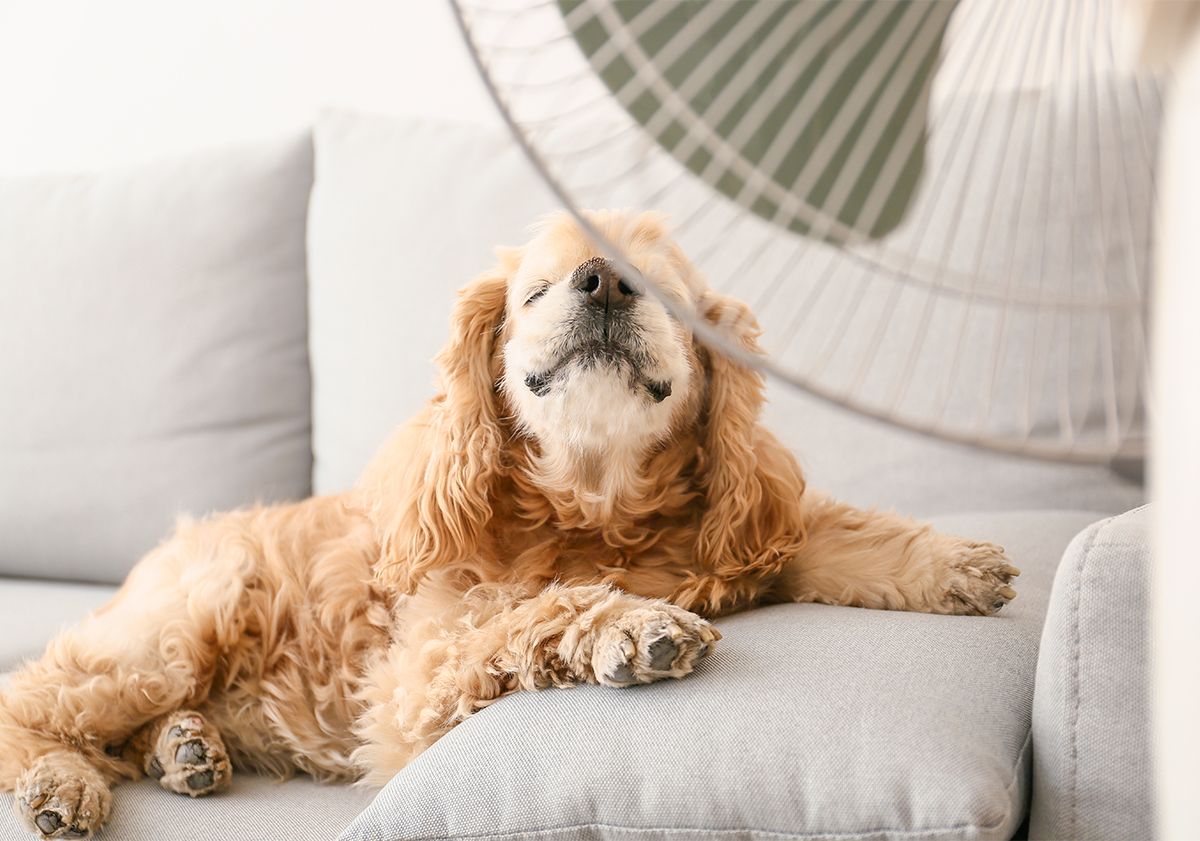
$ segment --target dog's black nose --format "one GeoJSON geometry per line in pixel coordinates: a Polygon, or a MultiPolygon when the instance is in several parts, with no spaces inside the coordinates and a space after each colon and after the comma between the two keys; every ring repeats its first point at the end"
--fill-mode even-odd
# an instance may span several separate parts
{"type": "Polygon", "coordinates": [[[571,286],[587,296],[588,303],[606,310],[627,306],[639,294],[632,286],[622,279],[608,260],[601,258],[593,258],[578,266],[571,278],[571,286]]]}

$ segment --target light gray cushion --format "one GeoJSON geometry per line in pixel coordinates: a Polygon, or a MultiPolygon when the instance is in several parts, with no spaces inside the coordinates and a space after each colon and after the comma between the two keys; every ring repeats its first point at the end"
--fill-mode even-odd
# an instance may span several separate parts
{"type": "Polygon", "coordinates": [[[448,338],[449,314],[456,290],[493,265],[495,246],[522,244],[528,237],[525,228],[556,205],[511,139],[500,131],[446,122],[328,112],[319,117],[315,132],[316,174],[309,224],[309,255],[313,384],[314,486],[318,494],[342,490],[352,485],[364,465],[394,426],[410,418],[433,393],[433,357],[448,338]]]}
{"type": "Polygon", "coordinates": [[[797,454],[812,486],[860,506],[895,509],[914,516],[928,517],[965,511],[1046,510],[1085,510],[1114,514],[1142,505],[1147,495],[1140,480],[1122,477],[1104,466],[1058,463],[1017,457],[967,447],[908,432],[825,403],[773,381],[768,386],[769,401],[764,422],[797,454]]]}
{"type": "Polygon", "coordinates": [[[28,177],[0,180],[0,386],[5,409],[0,415],[0,573],[119,582],[136,559],[166,534],[178,513],[202,514],[264,500],[306,496],[310,489],[309,376],[307,363],[304,234],[311,170],[311,140],[292,137],[286,141],[212,153],[187,160],[97,175],[28,177]]]}
{"type": "Polygon", "coordinates": [[[107,602],[117,590],[111,586],[80,584],[67,582],[0,578],[0,672],[15,668],[23,659],[38,656],[52,636],[62,627],[77,622],[90,612],[107,602]]]}
{"type": "MultiPolygon", "coordinates": [[[[113,793],[112,815],[104,830],[96,836],[99,841],[233,841],[238,838],[259,841],[326,841],[335,837],[372,799],[376,790],[335,784],[323,785],[303,776],[281,783],[255,775],[235,772],[231,788],[223,792],[196,801],[165,790],[149,779],[118,786],[113,793]]],[[[13,817],[12,795],[0,792],[0,841],[29,841],[36,838],[13,817]]]]}
{"type": "Polygon", "coordinates": [[[1148,639],[1150,548],[1146,507],[1093,525],[1074,539],[1058,571],[1043,635],[1034,702],[1034,793],[1030,838],[1120,839],[1153,837],[1153,798],[1150,749],[1148,639]]]}
{"type": "Polygon", "coordinates": [[[1038,641],[1055,568],[1070,538],[1095,518],[1087,513],[1040,512],[960,516],[939,521],[943,530],[1001,542],[1022,570],[1016,601],[995,618],[945,617],[809,605],[778,605],[720,621],[724,637],[708,660],[688,679],[625,690],[591,687],[513,695],[472,717],[401,772],[343,835],[344,841],[470,838],[541,839],[821,838],[868,839],[1009,838],[1025,816],[1030,749],[1030,715],[1038,641]]]}

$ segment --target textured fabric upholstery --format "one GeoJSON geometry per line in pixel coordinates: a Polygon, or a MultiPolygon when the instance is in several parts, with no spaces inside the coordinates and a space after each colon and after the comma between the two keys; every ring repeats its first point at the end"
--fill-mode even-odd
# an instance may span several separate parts
{"type": "Polygon", "coordinates": [[[727,618],[719,624],[725,637],[697,673],[685,680],[621,691],[598,687],[519,694],[490,707],[460,726],[397,776],[345,833],[342,840],[485,838],[539,839],[824,838],[1009,838],[1025,816],[1030,744],[1030,711],[1039,636],[1055,568],[1070,538],[1095,518],[1091,514],[1040,513],[948,517],[938,524],[947,531],[1000,541],[1022,569],[1017,600],[996,618],[946,617],[810,605],[779,605],[727,618]]]}
{"type": "Polygon", "coordinates": [[[5,410],[0,413],[0,574],[118,583],[140,555],[160,541],[180,513],[199,515],[265,500],[307,496],[310,487],[309,382],[307,355],[304,246],[305,216],[311,181],[311,141],[304,137],[104,174],[0,179],[0,392],[5,410]]]}
{"type": "Polygon", "coordinates": [[[1043,633],[1034,700],[1034,796],[1029,837],[1051,839],[1143,839],[1153,837],[1153,813],[1149,723],[1148,580],[1151,559],[1146,507],[1093,525],[1073,540],[1058,571],[1043,633]]]}
{"type": "Polygon", "coordinates": [[[798,456],[811,486],[859,506],[898,510],[911,516],[928,517],[965,511],[1048,510],[1087,510],[1113,515],[1145,503],[1145,491],[1139,479],[1127,479],[1100,465],[1079,465],[1026,459],[953,444],[902,430],[839,408],[775,382],[769,382],[765,422],[798,456]]]}
{"type": "Polygon", "coordinates": [[[108,601],[116,591],[116,587],[53,581],[27,580],[0,578],[0,672],[15,668],[23,659],[38,656],[52,636],[63,626],[77,622],[85,615],[108,601]]]}

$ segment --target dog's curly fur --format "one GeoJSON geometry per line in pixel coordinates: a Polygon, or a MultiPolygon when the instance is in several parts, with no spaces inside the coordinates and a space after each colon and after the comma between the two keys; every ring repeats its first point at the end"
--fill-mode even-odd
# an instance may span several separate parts
{"type": "MultiPolygon", "coordinates": [[[[43,837],[86,835],[100,826],[109,812],[111,783],[148,774],[181,794],[202,795],[228,782],[230,763],[284,777],[298,769],[321,779],[384,781],[466,716],[512,691],[594,681],[617,686],[685,675],[719,635],[706,619],[764,602],[791,600],[944,613],[991,614],[1015,594],[1007,584],[1015,573],[998,547],[941,534],[898,516],[856,510],[808,490],[794,457],[759,422],[763,386],[758,374],[704,348],[647,297],[630,332],[637,362],[579,366],[533,392],[523,384],[547,346],[570,341],[571,270],[596,256],[572,220],[560,215],[544,223],[530,245],[500,252],[499,266],[463,289],[453,314],[450,342],[439,356],[441,392],[418,417],[397,431],[350,493],[240,511],[187,523],[137,565],[113,601],[50,643],[43,657],[22,667],[0,697],[0,789],[15,790],[20,814],[43,837]],[[650,398],[638,385],[642,370],[672,386],[650,398]],[[581,404],[607,421],[571,416],[581,404]],[[605,390],[601,407],[587,390],[605,390]]],[[[653,215],[599,212],[591,218],[667,290],[756,349],[756,322],[742,303],[711,293],[653,215]]]]}

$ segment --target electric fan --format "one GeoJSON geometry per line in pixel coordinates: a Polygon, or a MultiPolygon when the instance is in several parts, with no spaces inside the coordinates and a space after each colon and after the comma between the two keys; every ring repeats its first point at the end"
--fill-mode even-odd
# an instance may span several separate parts
{"type": "MultiPolygon", "coordinates": [[[[862,0],[451,0],[469,48],[503,116],[544,179],[587,229],[582,207],[633,207],[666,211],[679,242],[717,290],[747,301],[759,316],[765,357],[748,357],[716,326],[677,310],[704,341],[819,397],[918,432],[1014,453],[1081,462],[1143,457],[1148,401],[1146,306],[1151,269],[1154,163],[1163,82],[1127,66],[1118,42],[1119,0],[862,0]]],[[[590,228],[598,247],[634,278],[637,270],[590,228]]],[[[654,294],[654,277],[640,280],[654,294]]]]}

